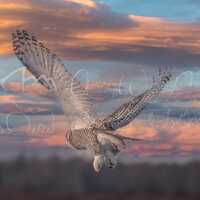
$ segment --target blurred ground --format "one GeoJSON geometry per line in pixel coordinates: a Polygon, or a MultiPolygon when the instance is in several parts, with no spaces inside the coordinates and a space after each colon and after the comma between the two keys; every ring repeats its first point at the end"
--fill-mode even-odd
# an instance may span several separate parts
{"type": "Polygon", "coordinates": [[[133,199],[144,200],[148,199],[156,200],[173,199],[177,200],[192,199],[200,199],[200,162],[193,162],[182,164],[160,164],[140,163],[128,165],[120,164],[115,170],[104,169],[99,175],[94,172],[90,163],[79,159],[63,160],[55,157],[44,160],[40,160],[36,158],[28,159],[22,156],[12,161],[1,161],[0,166],[0,199],[4,200],[9,199],[29,200],[36,199],[50,200],[53,199],[89,199],[87,200],[100,199],[133,199]]]}

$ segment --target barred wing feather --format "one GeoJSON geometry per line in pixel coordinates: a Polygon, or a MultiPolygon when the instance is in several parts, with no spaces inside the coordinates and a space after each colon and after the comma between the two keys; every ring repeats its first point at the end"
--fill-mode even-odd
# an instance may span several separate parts
{"type": "Polygon", "coordinates": [[[104,119],[101,123],[100,128],[102,128],[108,130],[115,130],[124,126],[125,126],[131,122],[149,103],[157,97],[164,87],[166,83],[170,80],[171,76],[172,75],[168,72],[159,72],[159,76],[157,82],[153,84],[152,88],[148,90],[147,90],[142,94],[138,96],[131,101],[122,105],[113,113],[104,119]]]}
{"type": "Polygon", "coordinates": [[[83,119],[85,123],[92,121],[92,106],[90,102],[89,98],[85,89],[81,87],[80,82],[73,78],[73,76],[67,71],[65,69],[64,65],[60,59],[48,49],[40,42],[33,36],[30,36],[26,31],[22,30],[18,30],[12,34],[13,43],[14,51],[16,55],[20,60],[27,68],[38,80],[42,84],[47,88],[54,91],[60,102],[64,111],[65,115],[71,119],[77,119],[77,117],[83,119]]]}

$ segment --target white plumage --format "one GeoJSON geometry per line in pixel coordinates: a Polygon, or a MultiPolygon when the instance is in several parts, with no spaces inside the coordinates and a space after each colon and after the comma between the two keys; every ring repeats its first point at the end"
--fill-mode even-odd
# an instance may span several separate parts
{"type": "Polygon", "coordinates": [[[96,119],[94,122],[95,117],[91,103],[86,90],[82,88],[80,82],[73,77],[65,68],[61,60],[41,43],[35,37],[31,36],[24,30],[18,30],[12,34],[14,51],[16,55],[32,74],[37,78],[40,83],[50,90],[54,92],[60,103],[67,119],[72,123],[76,121],[82,121],[83,126],[78,128],[78,129],[73,126],[69,127],[66,134],[66,143],[78,150],[88,150],[94,154],[94,160],[93,165],[95,170],[98,171],[105,165],[111,168],[116,167],[116,156],[125,145],[126,140],[138,141],[139,139],[125,137],[114,133],[114,131],[128,124],[153,100],[157,97],[171,77],[170,72],[160,72],[157,82],[153,84],[152,88],[130,101],[122,105],[118,109],[103,120],[96,119]]]}

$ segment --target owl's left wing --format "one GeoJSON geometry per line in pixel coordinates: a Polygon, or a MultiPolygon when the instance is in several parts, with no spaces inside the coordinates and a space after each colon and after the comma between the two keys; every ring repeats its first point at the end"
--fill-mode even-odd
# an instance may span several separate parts
{"type": "Polygon", "coordinates": [[[156,83],[154,83],[151,89],[147,90],[142,94],[138,96],[132,100],[126,103],[121,106],[114,112],[103,120],[102,120],[98,126],[98,128],[106,130],[115,130],[119,128],[123,127],[130,123],[148,104],[158,96],[166,84],[170,79],[171,77],[171,73],[167,72],[163,72],[159,71],[159,77],[156,83]]]}

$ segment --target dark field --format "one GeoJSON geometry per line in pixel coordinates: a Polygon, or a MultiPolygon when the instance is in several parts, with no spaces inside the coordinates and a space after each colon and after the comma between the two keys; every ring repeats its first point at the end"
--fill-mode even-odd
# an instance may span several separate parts
{"type": "Polygon", "coordinates": [[[99,174],[94,173],[92,167],[88,162],[76,159],[72,160],[61,160],[57,158],[50,158],[46,160],[30,159],[25,159],[24,156],[10,162],[0,162],[0,200],[11,199],[27,200],[38,199],[48,200],[55,199],[86,199],[90,200],[97,199],[116,199],[133,199],[144,200],[148,199],[152,200],[163,199],[174,199],[178,200],[191,199],[200,199],[200,162],[192,162],[185,164],[155,164],[141,163],[128,165],[120,164],[116,169],[112,170],[105,169],[99,174]]]}

